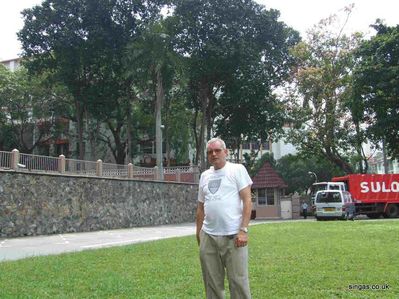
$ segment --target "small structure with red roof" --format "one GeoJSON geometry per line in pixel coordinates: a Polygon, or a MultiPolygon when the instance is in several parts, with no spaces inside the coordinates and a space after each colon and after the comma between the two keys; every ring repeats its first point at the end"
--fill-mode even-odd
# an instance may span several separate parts
{"type": "Polygon", "coordinates": [[[252,209],[256,211],[256,218],[262,218],[279,219],[282,217],[281,206],[281,198],[284,194],[285,188],[289,187],[273,168],[271,164],[267,160],[254,177],[252,177],[253,182],[252,189],[254,196],[255,201],[252,209]]]}

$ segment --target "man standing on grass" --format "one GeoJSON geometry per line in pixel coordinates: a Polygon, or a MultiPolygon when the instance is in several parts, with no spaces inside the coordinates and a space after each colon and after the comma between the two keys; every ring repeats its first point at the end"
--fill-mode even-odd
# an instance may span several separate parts
{"type": "Polygon", "coordinates": [[[201,174],[199,186],[198,202],[196,224],[196,235],[200,250],[200,259],[207,299],[214,298],[224,298],[224,282],[226,269],[231,299],[242,299],[251,298],[248,273],[248,227],[252,208],[251,195],[251,189],[252,181],[243,165],[225,161],[228,154],[224,141],[218,138],[214,138],[207,142],[207,155],[212,167],[201,174]]]}

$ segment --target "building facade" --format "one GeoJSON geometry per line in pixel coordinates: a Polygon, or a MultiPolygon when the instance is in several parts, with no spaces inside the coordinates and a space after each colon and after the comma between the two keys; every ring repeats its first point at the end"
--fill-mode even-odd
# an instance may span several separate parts
{"type": "Polygon", "coordinates": [[[20,66],[21,62],[21,58],[17,58],[13,59],[10,59],[1,61],[2,64],[8,69],[12,71],[14,71],[20,66]]]}
{"type": "Polygon", "coordinates": [[[371,157],[369,161],[370,173],[383,174],[388,173],[386,174],[399,173],[399,164],[398,160],[392,159],[393,158],[387,156],[386,161],[387,164],[385,168],[384,161],[384,156],[382,152],[377,152],[376,154],[371,157]]]}

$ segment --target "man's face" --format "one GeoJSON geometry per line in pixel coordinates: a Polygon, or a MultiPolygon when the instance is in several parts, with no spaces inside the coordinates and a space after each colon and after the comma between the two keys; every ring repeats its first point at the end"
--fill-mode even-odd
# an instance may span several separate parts
{"type": "Polygon", "coordinates": [[[225,165],[226,161],[227,153],[228,153],[227,149],[222,149],[222,146],[219,141],[216,141],[212,143],[207,147],[207,153],[208,161],[213,165],[215,169],[219,169],[221,168],[225,165]]]}

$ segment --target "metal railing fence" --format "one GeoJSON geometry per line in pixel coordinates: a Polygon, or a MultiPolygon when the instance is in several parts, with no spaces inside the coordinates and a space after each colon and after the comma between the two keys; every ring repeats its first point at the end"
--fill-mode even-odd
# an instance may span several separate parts
{"type": "Polygon", "coordinates": [[[90,161],[81,160],[69,159],[65,159],[65,167],[64,171],[61,170],[60,172],[64,172],[70,174],[77,174],[82,175],[95,176],[96,174],[96,162],[90,161]]]}
{"type": "MultiPolygon", "coordinates": [[[[0,169],[12,169],[16,171],[23,171],[47,173],[60,173],[72,175],[79,175],[103,177],[116,178],[124,178],[146,180],[159,180],[159,171],[157,167],[142,167],[131,164],[125,165],[105,163],[100,160],[96,161],[77,160],[66,158],[62,154],[58,157],[52,157],[28,154],[20,153],[15,148],[12,152],[0,151],[0,169]]],[[[197,183],[199,178],[199,168],[196,166],[179,166],[175,167],[163,167],[164,181],[186,182],[197,183]]]]}
{"type": "Polygon", "coordinates": [[[0,151],[0,167],[5,168],[11,168],[11,163],[12,153],[10,152],[0,151]]]}
{"type": "Polygon", "coordinates": [[[42,156],[38,155],[34,155],[21,153],[19,156],[18,167],[32,171],[49,172],[58,172],[59,163],[59,159],[55,157],[42,156]]]}

